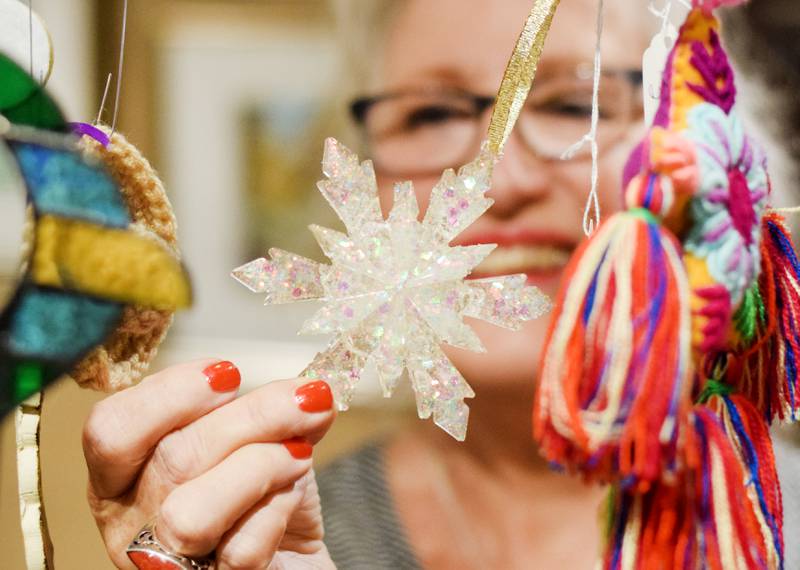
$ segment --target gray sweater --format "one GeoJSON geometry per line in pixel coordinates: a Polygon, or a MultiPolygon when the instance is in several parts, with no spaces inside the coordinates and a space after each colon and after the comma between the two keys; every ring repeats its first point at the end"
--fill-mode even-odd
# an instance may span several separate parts
{"type": "MultiPolygon", "coordinates": [[[[386,485],[383,458],[383,446],[373,444],[336,462],[320,474],[318,479],[321,495],[326,536],[325,541],[338,570],[421,570],[420,565],[407,541],[386,485]]],[[[783,492],[785,521],[784,532],[786,547],[786,559],[785,570],[800,570],[800,549],[797,545],[800,534],[800,425],[774,430],[775,449],[783,492]]]]}

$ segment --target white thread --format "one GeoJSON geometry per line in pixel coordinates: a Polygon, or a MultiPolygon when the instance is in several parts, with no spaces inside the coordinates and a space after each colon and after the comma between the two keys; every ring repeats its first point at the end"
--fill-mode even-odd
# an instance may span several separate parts
{"type": "Polygon", "coordinates": [[[768,208],[768,212],[775,212],[783,214],[796,214],[800,213],[800,206],[795,206],[793,207],[772,208],[768,208]]]}
{"type": "Polygon", "coordinates": [[[598,0],[598,7],[594,69],[591,131],[589,135],[589,141],[591,145],[592,160],[591,189],[584,212],[583,221],[583,228],[585,235],[590,236],[599,225],[600,221],[600,207],[597,192],[599,176],[599,150],[597,140],[597,134],[599,119],[599,90],[602,67],[601,43],[603,28],[604,6],[604,0],[598,0]],[[592,209],[594,213],[594,219],[589,219],[592,209]]]}
{"type": "Polygon", "coordinates": [[[111,134],[112,139],[115,132],[118,114],[121,91],[123,70],[125,49],[127,24],[128,8],[128,0],[124,0],[123,16],[121,38],[120,52],[118,70],[114,111],[112,123],[111,134]]]}
{"type": "Polygon", "coordinates": [[[33,45],[34,41],[33,36],[33,19],[32,0],[28,0],[29,14],[29,30],[30,52],[30,75],[33,80],[36,81],[36,79],[34,76],[34,49],[33,45]]]}
{"type": "Polygon", "coordinates": [[[98,125],[101,121],[107,98],[109,91],[111,81],[113,73],[109,73],[107,79],[104,91],[99,110],[96,120],[95,119],[94,125],[98,125]]]}
{"type": "Polygon", "coordinates": [[[591,188],[584,211],[583,220],[583,230],[586,236],[591,236],[600,223],[600,206],[597,192],[599,177],[599,150],[597,140],[597,134],[599,119],[599,90],[602,71],[602,65],[601,44],[603,29],[604,0],[598,0],[598,7],[593,82],[592,114],[590,131],[561,154],[561,160],[571,160],[587,143],[591,145],[592,166],[591,177],[591,188]],[[593,218],[589,219],[593,212],[593,218]]]}

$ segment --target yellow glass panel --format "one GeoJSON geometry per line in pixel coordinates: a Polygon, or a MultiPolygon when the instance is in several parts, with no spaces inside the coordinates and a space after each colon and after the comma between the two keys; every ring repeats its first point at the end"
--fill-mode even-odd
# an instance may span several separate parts
{"type": "Polygon", "coordinates": [[[37,284],[64,288],[111,300],[161,309],[186,308],[191,302],[191,292],[188,277],[182,265],[159,241],[131,231],[108,228],[85,222],[52,216],[42,216],[36,227],[36,244],[31,263],[31,276],[37,284]]]}

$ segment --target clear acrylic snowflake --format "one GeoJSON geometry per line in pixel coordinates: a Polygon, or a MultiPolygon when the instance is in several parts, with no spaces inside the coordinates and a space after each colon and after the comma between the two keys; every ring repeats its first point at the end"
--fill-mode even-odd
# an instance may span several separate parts
{"type": "Polygon", "coordinates": [[[314,225],[310,228],[332,265],[326,265],[277,249],[270,249],[270,259],[257,259],[233,271],[232,276],[255,293],[266,293],[266,305],[309,300],[323,300],[324,306],[304,324],[300,334],[335,334],[325,351],[319,353],[301,376],[328,381],[340,409],[347,410],[360,376],[369,363],[376,369],[386,398],[392,394],[405,369],[409,374],[421,419],[433,418],[436,424],[460,441],[465,438],[469,410],[463,399],[474,397],[472,389],[440,348],[441,343],[478,352],[486,351],[475,333],[462,319],[469,316],[517,331],[525,321],[539,317],[550,309],[550,300],[536,288],[527,286],[525,274],[465,281],[466,276],[497,246],[493,245],[449,246],[450,242],[489,208],[493,201],[486,197],[496,157],[484,148],[478,158],[458,171],[447,170],[432,192],[430,204],[422,222],[412,183],[395,184],[393,209],[386,220],[382,215],[372,162],[359,163],[358,157],[334,139],[327,139],[323,161],[324,180],[317,185],[345,225],[347,234],[314,225]]]}

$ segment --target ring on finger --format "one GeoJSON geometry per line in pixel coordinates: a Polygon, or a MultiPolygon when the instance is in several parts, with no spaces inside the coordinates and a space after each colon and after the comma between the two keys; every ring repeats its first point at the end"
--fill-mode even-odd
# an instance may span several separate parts
{"type": "Polygon", "coordinates": [[[150,522],[143,527],[126,549],[126,553],[132,562],[141,570],[215,570],[215,559],[213,554],[199,559],[194,559],[179,555],[170,551],[156,538],[155,522],[150,522]]]}

